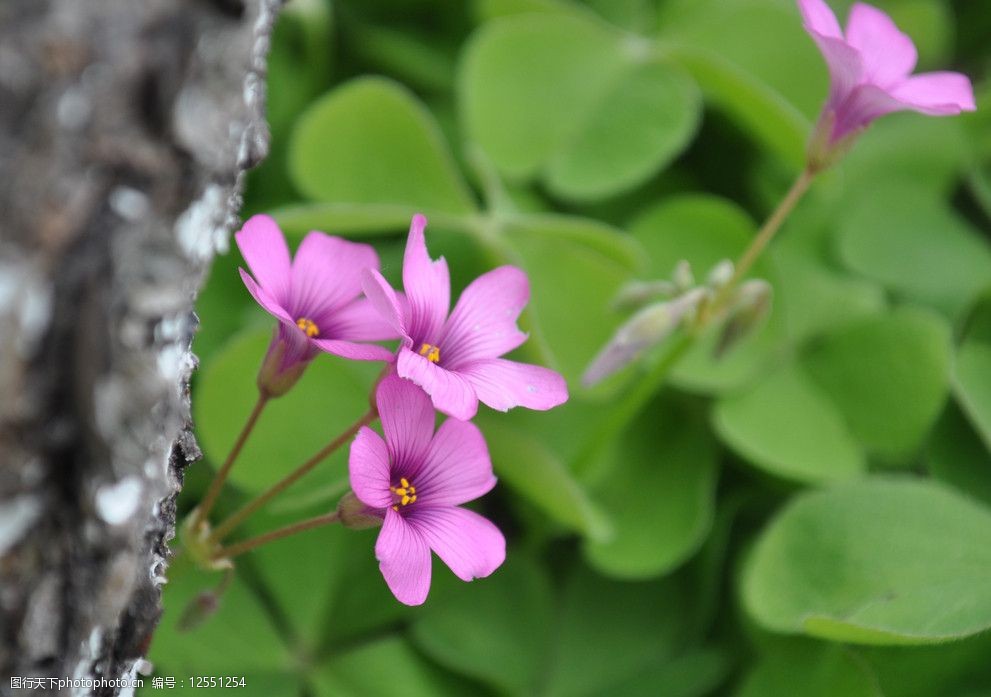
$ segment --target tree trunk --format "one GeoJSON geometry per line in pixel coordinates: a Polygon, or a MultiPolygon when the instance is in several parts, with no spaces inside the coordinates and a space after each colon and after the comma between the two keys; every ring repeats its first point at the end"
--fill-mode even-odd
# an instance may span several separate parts
{"type": "Polygon", "coordinates": [[[94,689],[49,685],[30,694],[118,694],[114,681],[135,674],[161,611],[160,594],[184,467],[200,455],[190,425],[188,378],[196,363],[189,346],[197,323],[192,304],[214,254],[226,250],[239,206],[244,173],[267,153],[268,135],[263,113],[265,60],[279,0],[0,0],[0,675],[0,694],[27,694],[12,687],[11,678],[31,676],[111,682],[94,689]]]}

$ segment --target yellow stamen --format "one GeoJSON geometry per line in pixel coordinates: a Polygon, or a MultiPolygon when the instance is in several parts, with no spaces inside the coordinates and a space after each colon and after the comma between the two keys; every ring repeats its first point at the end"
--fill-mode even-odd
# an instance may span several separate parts
{"type": "Polygon", "coordinates": [[[430,362],[437,363],[440,361],[440,351],[439,347],[427,343],[423,343],[419,351],[419,355],[426,357],[430,362]]]}
{"type": "Polygon", "coordinates": [[[407,478],[400,478],[400,487],[390,487],[390,491],[399,498],[398,504],[392,506],[393,510],[398,511],[400,505],[405,506],[416,501],[417,498],[415,486],[411,484],[407,478]]]}
{"type": "Polygon", "coordinates": [[[297,320],[297,325],[308,337],[312,338],[319,335],[319,328],[312,320],[302,317],[297,320]]]}

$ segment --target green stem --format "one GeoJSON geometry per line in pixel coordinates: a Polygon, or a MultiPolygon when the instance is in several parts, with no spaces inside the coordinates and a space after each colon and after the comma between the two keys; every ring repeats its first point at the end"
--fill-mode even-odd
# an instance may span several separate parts
{"type": "Polygon", "coordinates": [[[713,317],[717,315],[731,298],[736,287],[750,270],[763,251],[775,236],[788,216],[808,189],[815,177],[815,172],[808,166],[801,173],[771,215],[765,222],[747,248],[734,265],[734,272],[729,281],[721,287],[713,300],[704,307],[697,322],[698,328],[704,328],[713,317]]]}
{"type": "Polygon", "coordinates": [[[211,534],[208,539],[208,544],[217,544],[229,533],[270,500],[293,484],[323,460],[346,443],[357,433],[360,428],[369,424],[377,418],[377,412],[373,406],[363,417],[346,429],[343,433],[288,475],[251,501],[219,525],[211,534]]]}
{"type": "Polygon", "coordinates": [[[340,517],[336,510],[335,511],[289,525],[226,547],[219,548],[213,555],[214,560],[229,559],[249,551],[267,543],[301,532],[317,527],[338,522],[340,517]]]}
{"type": "Polygon", "coordinates": [[[260,393],[258,399],[251,412],[235,443],[222,466],[213,479],[204,498],[193,514],[194,516],[190,529],[195,530],[207,519],[234,464],[248,437],[254,428],[262,412],[268,401],[268,397],[264,393],[260,393]]]}

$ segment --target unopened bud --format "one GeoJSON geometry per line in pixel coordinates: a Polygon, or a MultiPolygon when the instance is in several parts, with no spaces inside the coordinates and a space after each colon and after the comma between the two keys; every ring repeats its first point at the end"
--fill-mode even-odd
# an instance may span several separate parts
{"type": "Polygon", "coordinates": [[[657,280],[655,281],[633,281],[628,283],[621,288],[613,302],[613,309],[619,310],[639,308],[646,303],[661,298],[671,298],[677,293],[677,288],[672,282],[665,280],[657,280]]]}
{"type": "Polygon", "coordinates": [[[686,316],[690,316],[705,295],[701,289],[694,289],[673,300],[654,304],[642,309],[621,326],[584,373],[582,381],[586,387],[592,386],[636,360],[643,351],[664,341],[679,327],[686,316]]]}
{"type": "Polygon", "coordinates": [[[754,333],[763,323],[770,311],[773,291],[769,283],[761,279],[752,279],[743,283],[737,291],[729,311],[728,317],[714,351],[714,357],[720,358],[742,339],[754,333]]]}
{"type": "Polygon", "coordinates": [[[365,529],[381,526],[383,521],[381,517],[375,514],[350,491],[339,500],[337,510],[341,524],[350,529],[365,529]]]}
{"type": "Polygon", "coordinates": [[[689,261],[682,260],[677,263],[672,275],[672,280],[678,292],[684,292],[692,288],[695,284],[694,276],[689,261]]]}
{"type": "Polygon", "coordinates": [[[285,341],[280,338],[276,328],[275,335],[261,366],[256,380],[258,388],[262,394],[269,398],[278,397],[289,391],[300,378],[308,365],[309,361],[294,361],[284,366],[287,347],[285,341]]]}
{"type": "Polygon", "coordinates": [[[733,277],[735,268],[733,262],[727,258],[719,262],[711,269],[707,279],[707,285],[712,288],[718,290],[727,284],[733,277]]]}
{"type": "Polygon", "coordinates": [[[200,592],[186,605],[177,624],[177,628],[181,632],[191,631],[202,624],[216,613],[219,608],[221,598],[229,586],[233,578],[234,572],[232,566],[226,572],[222,580],[214,589],[200,592]]]}

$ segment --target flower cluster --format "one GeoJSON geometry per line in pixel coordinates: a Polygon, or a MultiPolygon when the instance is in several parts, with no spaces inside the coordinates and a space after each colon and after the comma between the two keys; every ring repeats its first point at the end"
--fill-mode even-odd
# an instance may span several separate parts
{"type": "Polygon", "coordinates": [[[469,285],[450,311],[450,279],[445,259],[430,260],[425,241],[426,217],[413,217],[403,263],[403,293],[396,292],[381,275],[375,249],[313,231],[305,237],[292,261],[284,237],[273,219],[260,215],[250,218],[235,238],[252,274],[240,271],[245,284],[258,303],[279,321],[258,377],[259,390],[269,398],[286,393],[320,351],[355,360],[385,360],[389,364],[374,393],[375,405],[385,439],[365,425],[357,432],[349,458],[349,478],[359,509],[350,515],[383,523],[375,549],[384,578],[399,601],[413,605],[425,602],[431,580],[431,549],[464,581],[490,575],[505,559],[505,539],[490,521],[461,506],[491,491],[496,481],[484,437],[470,419],[476,415],[479,401],[502,412],[518,405],[543,411],[564,403],[569,396],[564,379],[552,370],[501,358],[527,340],[516,321],[529,300],[529,283],[523,270],[507,265],[482,275],[469,285]],[[397,353],[369,341],[400,339],[397,353]],[[449,416],[435,431],[435,409],[449,416]]]}

